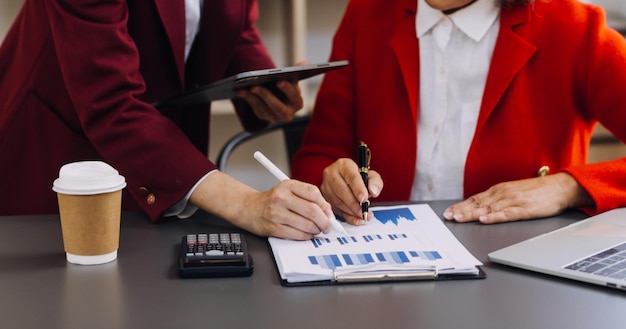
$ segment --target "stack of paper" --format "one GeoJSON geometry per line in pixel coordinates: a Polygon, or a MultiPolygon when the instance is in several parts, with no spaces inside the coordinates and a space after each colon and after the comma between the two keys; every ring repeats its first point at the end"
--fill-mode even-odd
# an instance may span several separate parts
{"type": "Polygon", "coordinates": [[[297,241],[274,238],[268,238],[283,284],[298,283],[370,281],[393,280],[432,279],[455,276],[466,278],[483,277],[477,266],[483,265],[456,239],[430,207],[425,204],[417,204],[388,207],[375,207],[371,208],[375,218],[363,226],[353,226],[342,222],[350,236],[334,235],[322,235],[308,241],[297,241]]]}

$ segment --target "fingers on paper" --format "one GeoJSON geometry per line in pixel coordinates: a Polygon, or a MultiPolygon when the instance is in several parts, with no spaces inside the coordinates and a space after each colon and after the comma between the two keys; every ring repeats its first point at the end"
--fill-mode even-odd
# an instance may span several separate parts
{"type": "Polygon", "coordinates": [[[285,205],[291,215],[288,225],[311,234],[318,234],[321,232],[328,232],[330,229],[330,223],[329,218],[332,213],[330,204],[326,201],[317,187],[311,184],[301,182],[294,180],[288,180],[280,183],[288,188],[291,194],[285,205]]]}

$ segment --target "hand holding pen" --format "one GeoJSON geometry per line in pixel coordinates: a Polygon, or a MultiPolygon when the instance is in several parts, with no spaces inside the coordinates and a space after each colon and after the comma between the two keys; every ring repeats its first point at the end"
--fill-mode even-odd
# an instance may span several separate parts
{"type": "MultiPolygon", "coordinates": [[[[260,152],[256,151],[254,154],[255,159],[261,164],[280,181],[284,181],[290,178],[279,169],[279,168],[260,152]]],[[[342,235],[349,236],[345,229],[337,220],[331,211],[329,218],[332,229],[338,233],[342,235]]]]}
{"type": "Polygon", "coordinates": [[[351,225],[363,225],[368,218],[369,208],[369,200],[378,197],[383,188],[383,182],[381,177],[376,171],[369,168],[369,162],[371,158],[371,154],[367,145],[357,144],[355,150],[356,158],[340,158],[326,168],[323,173],[323,179],[320,189],[325,199],[332,205],[334,213],[342,218],[351,225]],[[364,156],[359,160],[359,153],[364,156]],[[367,168],[367,170],[360,170],[360,167],[367,168]]]}

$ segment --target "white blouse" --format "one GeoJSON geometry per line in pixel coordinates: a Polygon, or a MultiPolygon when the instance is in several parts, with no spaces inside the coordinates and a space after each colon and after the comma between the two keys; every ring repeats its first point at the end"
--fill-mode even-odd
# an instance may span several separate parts
{"type": "Polygon", "coordinates": [[[448,15],[431,7],[423,0],[418,0],[418,11],[416,19],[416,32],[419,40],[420,82],[420,100],[419,104],[417,162],[411,196],[411,200],[445,200],[462,199],[465,162],[474,134],[490,63],[499,29],[499,21],[500,9],[494,0],[479,0],[467,7],[448,15]]]}

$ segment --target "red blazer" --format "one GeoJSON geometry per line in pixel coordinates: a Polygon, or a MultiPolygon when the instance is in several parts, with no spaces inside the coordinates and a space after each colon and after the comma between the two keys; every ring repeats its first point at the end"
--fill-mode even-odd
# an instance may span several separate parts
{"type": "MultiPolygon", "coordinates": [[[[55,195],[51,188],[61,166],[68,162],[90,159],[102,159],[117,169],[127,180],[124,208],[142,208],[152,219],[156,219],[167,209],[180,200],[203,175],[217,167],[207,159],[209,115],[209,106],[157,110],[149,103],[242,71],[274,67],[254,25],[258,12],[256,0],[206,0],[200,34],[186,65],[184,60],[185,16],[183,1],[161,0],[128,1],[56,1],[26,0],[0,50],[0,187],[0,215],[46,213],[58,212],[55,195]]],[[[249,108],[242,106],[237,108],[246,129],[259,129],[267,123],[256,119],[249,108]]]]}
{"type": "MultiPolygon", "coordinates": [[[[597,164],[585,165],[592,131],[597,122],[601,122],[621,140],[626,142],[626,43],[623,37],[606,26],[604,14],[600,8],[570,0],[534,1],[533,5],[502,8],[499,33],[492,58],[474,138],[470,147],[464,175],[464,197],[484,191],[496,183],[534,177],[541,166],[548,165],[553,173],[566,170],[590,193],[597,207],[585,210],[594,213],[626,205],[626,158],[597,164]]],[[[322,178],[322,170],[338,158],[347,157],[355,159],[358,141],[363,140],[370,146],[372,153],[371,167],[381,173],[386,185],[378,201],[409,200],[416,164],[419,83],[418,42],[415,29],[416,0],[352,0],[335,35],[331,60],[349,60],[352,64],[347,68],[326,74],[319,92],[311,123],[302,148],[293,158],[292,177],[320,185],[322,178]]]]}

